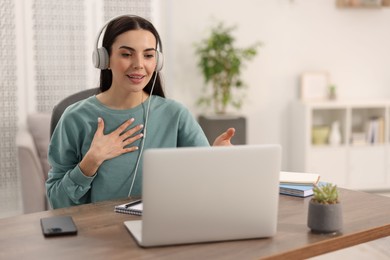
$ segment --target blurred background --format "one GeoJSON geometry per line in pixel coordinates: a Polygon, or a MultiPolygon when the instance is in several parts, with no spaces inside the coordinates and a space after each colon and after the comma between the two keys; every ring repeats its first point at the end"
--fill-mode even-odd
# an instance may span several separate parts
{"type": "Polygon", "coordinates": [[[279,143],[283,148],[282,170],[293,170],[291,160],[293,153],[291,128],[294,123],[291,113],[291,104],[300,99],[300,76],[306,71],[325,71],[329,74],[330,82],[337,87],[337,99],[390,99],[390,36],[389,32],[390,16],[390,7],[340,8],[334,0],[212,0],[75,0],[61,1],[39,0],[1,0],[0,5],[0,177],[0,217],[22,213],[21,189],[15,141],[17,133],[27,127],[26,118],[33,113],[50,113],[54,105],[64,97],[81,90],[97,87],[99,71],[92,66],[91,58],[96,40],[96,34],[105,21],[119,14],[136,14],[151,20],[159,31],[163,42],[164,64],[163,74],[167,96],[185,104],[196,116],[205,112],[195,104],[202,91],[204,80],[198,67],[194,44],[206,36],[211,26],[220,20],[229,26],[238,26],[234,32],[238,45],[246,46],[258,41],[262,44],[256,57],[246,65],[243,71],[243,78],[248,86],[245,101],[241,110],[230,112],[246,116],[247,122],[247,144],[279,143]]]}

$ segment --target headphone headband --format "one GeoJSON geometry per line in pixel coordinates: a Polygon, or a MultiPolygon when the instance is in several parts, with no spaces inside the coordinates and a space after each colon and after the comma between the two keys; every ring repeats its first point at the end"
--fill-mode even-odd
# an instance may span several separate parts
{"type": "MultiPolygon", "coordinates": [[[[128,17],[139,18],[144,19],[140,17],[135,15],[120,15],[112,18],[107,21],[102,27],[97,35],[95,44],[95,48],[93,52],[92,57],[93,65],[97,68],[103,70],[108,68],[109,64],[109,55],[107,49],[103,46],[99,48],[98,46],[99,44],[99,40],[104,30],[105,30],[109,23],[113,21],[122,17],[128,17]]],[[[155,71],[158,72],[162,70],[163,64],[163,56],[161,52],[157,50],[156,51],[156,66],[155,71]]],[[[159,40],[156,36],[157,45],[160,46],[159,40]]]]}

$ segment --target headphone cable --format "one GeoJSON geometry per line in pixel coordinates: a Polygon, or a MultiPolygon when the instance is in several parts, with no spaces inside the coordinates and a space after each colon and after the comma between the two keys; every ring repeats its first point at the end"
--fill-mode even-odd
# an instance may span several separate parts
{"type": "Polygon", "coordinates": [[[136,164],[134,171],[134,175],[130,188],[128,195],[128,197],[130,197],[134,184],[137,174],[140,161],[144,149],[144,145],[146,137],[146,133],[149,115],[151,101],[154,88],[158,72],[156,71],[149,97],[146,113],[144,126],[143,135],[139,152],[136,164]]]}

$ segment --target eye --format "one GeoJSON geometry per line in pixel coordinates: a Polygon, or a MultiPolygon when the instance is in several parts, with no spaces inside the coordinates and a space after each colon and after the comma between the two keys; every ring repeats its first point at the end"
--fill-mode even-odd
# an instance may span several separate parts
{"type": "Polygon", "coordinates": [[[151,59],[155,57],[155,53],[145,53],[144,56],[146,59],[151,59]]]}
{"type": "Polygon", "coordinates": [[[124,57],[128,57],[132,55],[129,53],[122,53],[121,56],[124,57]]]}

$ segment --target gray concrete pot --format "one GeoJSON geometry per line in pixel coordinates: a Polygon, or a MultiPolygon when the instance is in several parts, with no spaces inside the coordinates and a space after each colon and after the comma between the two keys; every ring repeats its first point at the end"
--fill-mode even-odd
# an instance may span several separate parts
{"type": "Polygon", "coordinates": [[[337,232],[341,230],[343,226],[342,207],[340,203],[334,204],[321,204],[310,200],[308,214],[308,223],[307,221],[308,226],[313,232],[318,233],[330,233],[337,232]]]}

